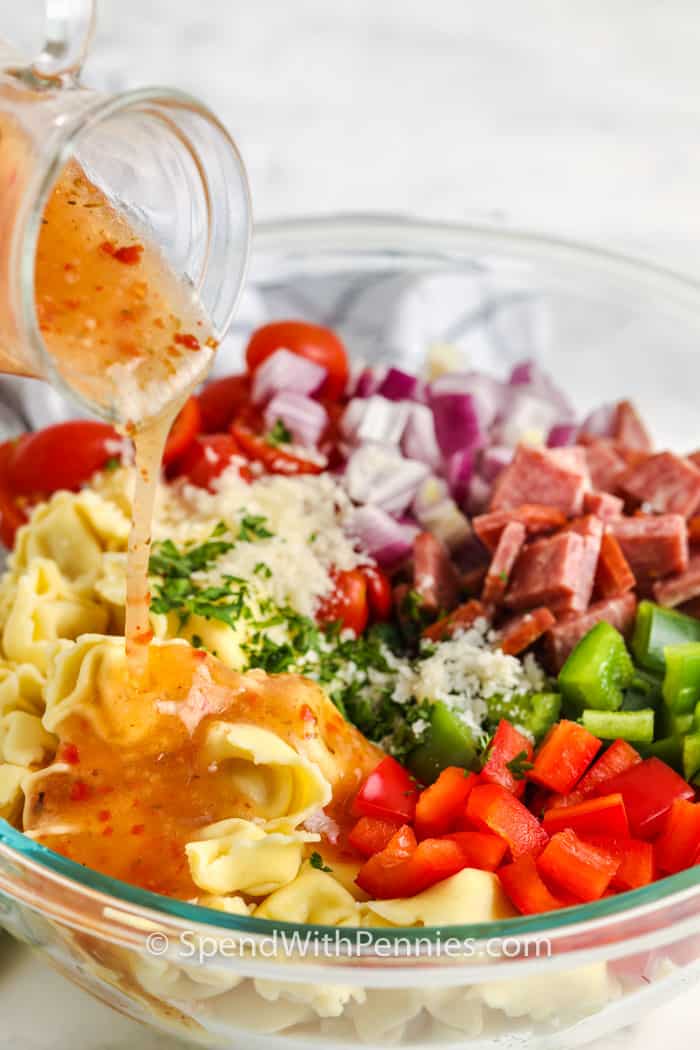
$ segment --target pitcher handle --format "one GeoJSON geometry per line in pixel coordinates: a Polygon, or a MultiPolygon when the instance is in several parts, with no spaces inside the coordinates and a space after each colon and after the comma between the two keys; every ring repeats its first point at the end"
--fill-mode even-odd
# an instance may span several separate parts
{"type": "Polygon", "coordinates": [[[45,15],[46,37],[42,51],[31,64],[31,71],[37,78],[69,82],[77,80],[90,47],[95,32],[97,13],[97,0],[45,0],[45,15]]]}

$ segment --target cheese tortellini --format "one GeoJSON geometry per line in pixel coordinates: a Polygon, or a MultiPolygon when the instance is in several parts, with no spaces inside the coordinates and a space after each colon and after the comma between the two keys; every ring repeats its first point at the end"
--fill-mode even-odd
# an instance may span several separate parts
{"type": "Polygon", "coordinates": [[[436,884],[429,889],[411,898],[368,902],[364,907],[369,914],[375,914],[394,926],[441,926],[451,924],[466,924],[492,921],[511,917],[516,914],[504,893],[497,876],[489,872],[473,869],[465,869],[457,874],[436,884]]]}
{"type": "Polygon", "coordinates": [[[273,893],[255,910],[255,917],[274,920],[332,926],[351,925],[360,925],[360,908],[352,895],[330,874],[306,864],[300,873],[292,882],[273,893]]]}

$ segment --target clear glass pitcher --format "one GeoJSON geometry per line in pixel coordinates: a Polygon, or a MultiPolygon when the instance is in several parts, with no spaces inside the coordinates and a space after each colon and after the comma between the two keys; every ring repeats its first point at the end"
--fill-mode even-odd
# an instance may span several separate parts
{"type": "Polygon", "coordinates": [[[222,339],[232,318],[243,283],[249,251],[251,208],[245,168],[235,144],[216,118],[196,100],[179,92],[157,88],[104,97],[84,88],[78,77],[94,28],[95,6],[91,0],[46,0],[48,41],[41,55],[28,65],[0,41],[0,368],[2,372],[46,378],[94,412],[112,420],[119,415],[114,399],[103,395],[74,362],[69,370],[44,336],[35,302],[35,260],[47,203],[71,164],[78,165],[127,223],[158,250],[169,271],[183,279],[197,297],[216,339],[222,339]]]}

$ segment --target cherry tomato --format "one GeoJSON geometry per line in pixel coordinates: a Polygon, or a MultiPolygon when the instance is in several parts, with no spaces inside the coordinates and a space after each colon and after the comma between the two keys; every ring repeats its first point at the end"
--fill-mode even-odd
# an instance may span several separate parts
{"type": "Polygon", "coordinates": [[[234,423],[231,427],[231,433],[242,452],[249,460],[259,462],[268,473],[292,476],[304,474],[320,474],[324,469],[324,465],[294,454],[269,443],[242,425],[234,423]]]}
{"type": "Polygon", "coordinates": [[[251,374],[272,354],[279,349],[286,349],[327,369],[327,376],[319,392],[328,398],[337,399],[342,395],[348,382],[349,370],[347,354],[342,343],[331,330],[317,325],[299,321],[283,321],[269,324],[257,329],[251,337],[246,350],[246,363],[251,374]]]}
{"type": "Polygon", "coordinates": [[[242,374],[224,377],[210,382],[201,392],[198,397],[201,414],[201,432],[208,434],[219,433],[225,430],[231,422],[239,417],[241,412],[250,404],[251,384],[249,375],[242,374]]]}
{"type": "Polygon", "coordinates": [[[61,489],[76,491],[110,460],[120,456],[124,443],[115,429],[104,423],[88,420],[75,420],[49,426],[25,437],[15,444],[7,469],[9,483],[14,494],[26,496],[49,495],[61,489]]]}
{"type": "Polygon", "coordinates": [[[198,399],[192,395],[184,404],[171,427],[166,443],[162,461],[164,466],[171,464],[185,453],[201,429],[201,413],[198,399]]]}
{"type": "Polygon", "coordinates": [[[371,617],[374,622],[386,622],[390,618],[393,604],[392,585],[387,575],[378,566],[362,566],[361,571],[366,580],[367,592],[367,598],[371,617]]]}
{"type": "Polygon", "coordinates": [[[9,549],[13,548],[16,530],[28,520],[25,510],[16,500],[8,479],[8,467],[10,460],[14,455],[18,444],[25,442],[30,435],[25,435],[18,441],[8,441],[0,444],[0,540],[5,547],[9,549]]]}
{"type": "MultiPolygon", "coordinates": [[[[182,457],[176,462],[174,474],[179,477],[186,477],[189,482],[196,486],[209,489],[213,480],[219,476],[230,464],[234,457],[241,455],[239,447],[231,434],[219,433],[215,434],[197,436],[182,457]]],[[[252,481],[252,472],[242,463],[239,467],[239,473],[246,482],[252,481]]]]}
{"type": "Polygon", "coordinates": [[[344,629],[352,630],[358,637],[365,629],[369,618],[369,611],[367,597],[367,583],[363,572],[357,568],[352,570],[336,571],[332,573],[335,585],[333,593],[323,599],[317,612],[317,620],[321,623],[331,624],[339,622],[344,629]]]}

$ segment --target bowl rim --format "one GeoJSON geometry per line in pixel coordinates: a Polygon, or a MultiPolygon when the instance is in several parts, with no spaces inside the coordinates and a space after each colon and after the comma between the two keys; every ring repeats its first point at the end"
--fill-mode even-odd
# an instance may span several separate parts
{"type": "MultiPolygon", "coordinates": [[[[254,227],[250,273],[254,274],[257,254],[320,251],[422,253],[437,257],[446,250],[453,261],[455,251],[473,252],[476,246],[495,251],[514,253],[527,260],[589,267],[599,276],[616,276],[626,283],[653,285],[657,294],[664,291],[666,306],[670,303],[700,329],[700,280],[663,266],[614,251],[558,237],[485,225],[434,221],[385,213],[339,213],[319,216],[305,216],[261,222],[254,227]]],[[[134,917],[131,928],[151,929],[166,919],[187,923],[189,928],[266,938],[274,933],[291,937],[299,933],[321,940],[338,927],[237,916],[152,893],[87,868],[47,848],[0,819],[0,892],[37,910],[40,905],[36,893],[21,885],[21,879],[13,879],[3,868],[26,868],[55,890],[88,896],[103,908],[134,917]]],[[[617,896],[538,915],[444,927],[358,928],[367,934],[369,957],[375,940],[405,943],[438,938],[445,929],[461,940],[517,939],[522,942],[547,936],[589,934],[618,920],[629,923],[653,912],[661,905],[672,906],[700,896],[700,865],[617,896]]],[[[53,907],[44,893],[40,909],[50,916],[53,907]]]]}

